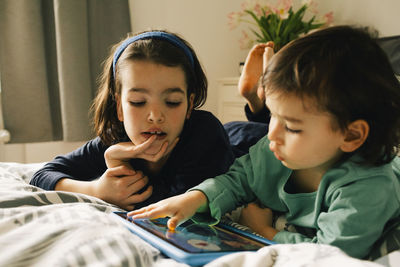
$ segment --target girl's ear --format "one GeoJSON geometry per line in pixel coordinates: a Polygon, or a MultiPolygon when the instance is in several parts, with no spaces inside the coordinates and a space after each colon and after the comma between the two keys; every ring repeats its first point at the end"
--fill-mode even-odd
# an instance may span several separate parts
{"type": "Polygon", "coordinates": [[[116,109],[117,107],[117,114],[119,121],[123,122],[123,114],[122,110],[121,97],[120,95],[116,93],[115,96],[115,98],[117,106],[116,109]]]}
{"type": "Polygon", "coordinates": [[[186,119],[189,119],[192,111],[193,110],[194,102],[194,95],[195,97],[194,93],[192,93],[189,98],[188,108],[186,116],[186,119]]]}
{"type": "Polygon", "coordinates": [[[357,149],[364,143],[367,138],[369,134],[369,127],[368,123],[364,120],[356,120],[349,124],[347,128],[346,132],[344,136],[344,141],[340,148],[344,152],[353,152],[357,149]]]}

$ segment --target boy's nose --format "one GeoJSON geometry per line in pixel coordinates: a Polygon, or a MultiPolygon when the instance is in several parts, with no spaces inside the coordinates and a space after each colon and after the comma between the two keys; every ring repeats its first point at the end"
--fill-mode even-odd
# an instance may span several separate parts
{"type": "Polygon", "coordinates": [[[271,117],[270,124],[269,122],[268,138],[270,141],[274,141],[277,144],[282,144],[283,142],[281,136],[281,128],[282,128],[279,121],[276,119],[271,117]]]}

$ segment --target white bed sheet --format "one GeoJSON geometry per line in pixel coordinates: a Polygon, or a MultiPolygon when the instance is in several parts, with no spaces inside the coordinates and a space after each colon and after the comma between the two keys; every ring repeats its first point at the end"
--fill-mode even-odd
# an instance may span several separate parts
{"type": "MultiPolygon", "coordinates": [[[[26,164],[0,162],[0,266],[130,266],[183,267],[187,265],[165,258],[154,248],[130,232],[121,224],[112,219],[106,214],[120,209],[115,206],[96,198],[81,194],[66,192],[46,191],[28,184],[35,171],[41,167],[44,163],[26,164]]],[[[314,266],[339,266],[362,267],[384,266],[376,263],[351,258],[336,248],[331,246],[304,243],[292,245],[277,245],[266,247],[256,252],[249,252],[237,253],[222,257],[209,263],[205,267],[217,267],[221,266],[232,267],[244,266],[248,267],[271,266],[279,267],[314,266]]]]}

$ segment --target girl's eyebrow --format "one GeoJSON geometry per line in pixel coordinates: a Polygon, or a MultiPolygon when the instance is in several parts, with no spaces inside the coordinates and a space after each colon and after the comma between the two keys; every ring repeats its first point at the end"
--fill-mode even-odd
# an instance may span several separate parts
{"type": "Polygon", "coordinates": [[[174,87],[176,88],[169,88],[163,91],[163,94],[178,93],[186,94],[184,93],[186,92],[182,89],[178,87],[174,87]]]}
{"type": "MultiPolygon", "coordinates": [[[[178,87],[174,87],[176,88],[168,88],[163,91],[162,94],[179,93],[185,94],[185,91],[182,89],[178,87]]],[[[150,92],[151,91],[145,88],[131,88],[127,91],[130,92],[136,92],[149,94],[150,92]]]]}
{"type": "Polygon", "coordinates": [[[128,93],[132,93],[136,92],[141,93],[149,93],[149,90],[144,88],[130,88],[128,91],[128,93]]]}

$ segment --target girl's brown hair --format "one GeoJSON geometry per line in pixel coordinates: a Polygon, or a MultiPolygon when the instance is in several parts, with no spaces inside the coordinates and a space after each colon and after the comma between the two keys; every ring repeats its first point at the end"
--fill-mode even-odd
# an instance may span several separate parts
{"type": "Polygon", "coordinates": [[[149,61],[167,66],[173,67],[180,66],[184,72],[187,86],[187,96],[194,94],[193,108],[199,108],[206,102],[208,84],[207,79],[199,61],[193,49],[189,43],[177,35],[166,31],[161,31],[175,36],[186,46],[192,54],[193,62],[188,57],[182,49],[166,40],[152,38],[140,39],[127,46],[119,58],[115,66],[115,79],[114,77],[113,62],[114,54],[117,49],[124,41],[132,36],[130,35],[125,39],[112,47],[110,55],[104,63],[103,73],[100,78],[100,86],[91,108],[95,133],[99,136],[105,145],[110,145],[118,140],[124,133],[123,123],[118,120],[117,109],[116,95],[120,95],[121,91],[120,69],[123,68],[126,61],[141,60],[149,61]]]}

